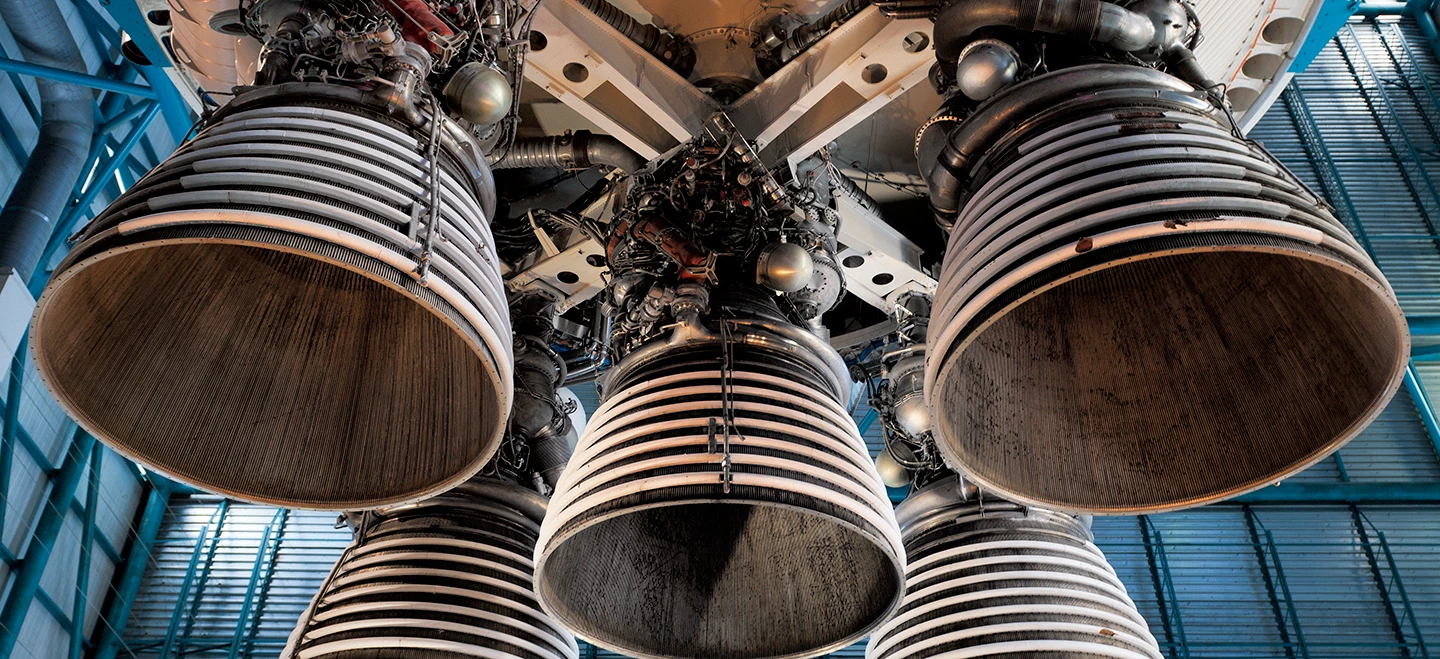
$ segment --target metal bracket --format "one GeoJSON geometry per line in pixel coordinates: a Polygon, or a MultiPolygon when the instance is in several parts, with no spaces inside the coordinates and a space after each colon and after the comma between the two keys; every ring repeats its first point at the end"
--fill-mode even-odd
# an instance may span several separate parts
{"type": "Polygon", "coordinates": [[[843,249],[837,255],[848,289],[863,301],[888,313],[893,313],[902,297],[912,292],[933,295],[938,282],[920,269],[921,249],[877,215],[842,195],[836,197],[837,208],[842,220],[836,235],[843,249]]]}
{"type": "Polygon", "coordinates": [[[648,160],[692,138],[702,130],[703,121],[718,108],[715,102],[649,53],[574,0],[548,0],[541,4],[531,29],[543,36],[544,48],[532,49],[526,60],[525,77],[648,160]]]}
{"type": "Polygon", "coordinates": [[[934,24],[924,19],[895,20],[882,15],[873,5],[838,27],[735,103],[727,112],[744,134],[755,139],[767,163],[787,162],[792,168],[894,100],[925,78],[934,59],[930,46],[934,24]]]}

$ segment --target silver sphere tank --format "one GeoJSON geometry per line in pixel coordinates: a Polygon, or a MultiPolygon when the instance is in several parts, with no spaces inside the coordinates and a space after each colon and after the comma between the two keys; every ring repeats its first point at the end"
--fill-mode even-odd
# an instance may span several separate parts
{"type": "Polygon", "coordinates": [[[811,285],[814,278],[815,263],[810,253],[801,246],[791,243],[773,243],[765,247],[759,256],[757,268],[757,283],[774,291],[785,293],[793,293],[811,285]]]}
{"type": "Polygon", "coordinates": [[[957,66],[957,83],[963,93],[975,100],[985,100],[1004,87],[1014,82],[1019,73],[1019,58],[1012,47],[1001,41],[990,39],[983,39],[971,43],[962,51],[957,66]]]}
{"type": "Polygon", "coordinates": [[[883,483],[889,488],[900,488],[910,484],[913,478],[908,468],[901,464],[896,458],[897,453],[903,460],[914,461],[913,452],[903,444],[895,443],[881,450],[875,459],[876,469],[883,483]]]}
{"type": "Polygon", "coordinates": [[[513,89],[503,73],[479,62],[469,62],[456,71],[443,89],[446,105],[472,123],[481,126],[496,124],[509,113],[513,100],[513,89]]]}

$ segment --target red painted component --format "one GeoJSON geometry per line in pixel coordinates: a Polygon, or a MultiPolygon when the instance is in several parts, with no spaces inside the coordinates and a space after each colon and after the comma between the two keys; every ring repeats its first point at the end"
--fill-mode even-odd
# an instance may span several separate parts
{"type": "Polygon", "coordinates": [[[403,37],[408,41],[421,45],[435,54],[442,50],[442,45],[431,38],[431,34],[447,38],[454,35],[450,27],[438,18],[423,0],[387,0],[387,7],[390,14],[401,23],[403,37]]]}
{"type": "Polygon", "coordinates": [[[607,247],[607,257],[613,259],[615,251],[626,237],[633,237],[653,245],[672,259],[680,266],[679,279],[691,281],[705,281],[713,275],[714,255],[693,241],[682,231],[658,217],[622,219],[607,247]]]}

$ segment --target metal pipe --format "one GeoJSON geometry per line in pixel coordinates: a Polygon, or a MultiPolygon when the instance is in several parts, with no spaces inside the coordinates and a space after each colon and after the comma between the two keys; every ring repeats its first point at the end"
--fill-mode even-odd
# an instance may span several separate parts
{"type": "Polygon", "coordinates": [[[1101,43],[1123,51],[1138,51],[1153,46],[1156,37],[1154,25],[1150,18],[1110,3],[1096,0],[1059,0],[1043,3],[1026,0],[969,0],[951,5],[937,15],[934,32],[937,58],[946,62],[956,61],[973,33],[985,27],[1010,27],[1023,31],[1065,35],[1101,43]]]}
{"type": "Polygon", "coordinates": [[[1405,2],[1383,2],[1365,1],[1360,3],[1356,15],[1367,17],[1372,17],[1384,15],[1402,15],[1411,9],[1411,3],[1405,2]]]}
{"type": "Polygon", "coordinates": [[[130,548],[122,566],[117,567],[113,595],[106,611],[95,627],[93,659],[115,659],[130,617],[130,613],[143,578],[150,556],[152,547],[158,535],[169,502],[170,490],[152,479],[148,496],[130,548]]]}
{"type": "Polygon", "coordinates": [[[1087,65],[1052,73],[1020,84],[1006,91],[1006,102],[988,104],[949,134],[949,139],[938,145],[938,153],[922,147],[919,160],[927,179],[932,207],[942,216],[959,212],[961,190],[964,184],[960,177],[975,155],[982,153],[1014,126],[1059,102],[1081,95],[1090,95],[1107,89],[1130,86],[1187,92],[1193,91],[1191,86],[1176,78],[1148,68],[1101,65],[1087,65]]]}
{"type": "Polygon", "coordinates": [[[491,163],[492,169],[507,169],[545,167],[569,169],[583,169],[598,165],[614,167],[628,174],[637,171],[645,166],[646,162],[642,156],[612,136],[594,134],[586,129],[570,134],[546,137],[517,139],[501,160],[491,163]]]}
{"type": "Polygon", "coordinates": [[[812,22],[797,28],[791,34],[784,44],[785,49],[791,59],[822,39],[827,34],[836,27],[852,18],[862,10],[871,4],[871,0],[849,0],[812,22]]]}
{"type": "Polygon", "coordinates": [[[38,79],[79,86],[104,91],[110,91],[146,99],[156,99],[156,92],[148,86],[88,74],[9,58],[0,58],[0,71],[11,72],[34,77],[38,79]]]}
{"type": "Polygon", "coordinates": [[[619,8],[604,0],[578,0],[578,2],[629,39],[663,62],[682,76],[688,76],[693,69],[695,61],[694,49],[683,40],[661,30],[653,25],[641,23],[619,8]]]}
{"type": "Polygon", "coordinates": [[[113,153],[96,171],[89,188],[83,192],[77,202],[67,209],[46,242],[41,255],[27,281],[31,294],[38,299],[49,279],[48,264],[78,222],[88,214],[89,207],[107,185],[108,181],[140,142],[151,124],[160,111],[160,105],[148,102],[145,112],[113,153]]]}
{"type": "Polygon", "coordinates": [[[77,78],[104,80],[85,75],[86,65],[72,36],[67,22],[54,0],[0,0],[0,17],[11,30],[25,62],[7,59],[0,61],[0,69],[41,76],[37,82],[42,106],[39,138],[0,215],[0,267],[10,267],[27,282],[68,199],[70,187],[80,175],[94,126],[94,92],[75,82],[77,78]]]}
{"type": "Polygon", "coordinates": [[[86,465],[88,455],[94,445],[95,438],[78,427],[60,469],[53,479],[50,492],[18,569],[14,572],[10,592],[0,613],[0,659],[8,659],[12,656],[27,615],[39,588],[40,582],[86,465]]]}

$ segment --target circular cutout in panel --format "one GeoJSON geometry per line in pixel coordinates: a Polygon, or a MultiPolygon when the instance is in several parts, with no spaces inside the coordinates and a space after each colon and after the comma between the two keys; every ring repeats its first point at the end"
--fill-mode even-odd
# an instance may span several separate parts
{"type": "Polygon", "coordinates": [[[1278,72],[1283,63],[1283,59],[1280,55],[1272,53],[1259,53],[1250,57],[1243,65],[1242,71],[1246,76],[1260,80],[1268,80],[1273,78],[1278,72]]]}
{"type": "Polygon", "coordinates": [[[1286,44],[1294,42],[1300,35],[1304,27],[1304,21],[1296,17],[1281,17],[1270,21],[1262,31],[1262,38],[1269,43],[1280,44],[1286,44]]]}

